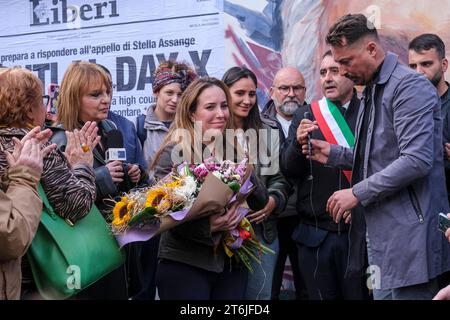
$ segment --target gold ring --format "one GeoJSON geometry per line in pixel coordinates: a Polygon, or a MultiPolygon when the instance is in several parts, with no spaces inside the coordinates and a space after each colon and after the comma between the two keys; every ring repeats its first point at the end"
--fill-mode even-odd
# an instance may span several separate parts
{"type": "Polygon", "coordinates": [[[90,148],[87,144],[83,143],[82,142],[81,147],[83,151],[84,152],[86,153],[90,151],[90,148]]]}

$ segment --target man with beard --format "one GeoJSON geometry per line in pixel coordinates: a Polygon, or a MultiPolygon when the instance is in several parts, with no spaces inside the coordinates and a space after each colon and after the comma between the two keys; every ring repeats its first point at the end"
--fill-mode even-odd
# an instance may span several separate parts
{"type": "Polygon", "coordinates": [[[445,81],[444,75],[448,67],[448,61],[445,56],[445,47],[444,43],[440,37],[434,34],[422,34],[413,39],[409,44],[408,58],[410,67],[428,78],[437,89],[442,103],[443,116],[447,114],[450,104],[449,95],[448,93],[449,83],[445,81]]]}
{"type": "MultiPolygon", "coordinates": [[[[261,116],[266,123],[272,123],[272,127],[278,127],[280,134],[280,146],[287,139],[289,127],[291,123],[294,113],[304,104],[306,90],[304,77],[300,71],[292,67],[286,67],[279,70],[274,77],[273,84],[270,90],[271,99],[265,106],[261,116]]],[[[300,274],[296,244],[291,237],[295,227],[298,223],[298,217],[295,206],[297,200],[295,183],[290,181],[294,186],[293,193],[290,197],[285,210],[278,215],[277,225],[279,244],[279,251],[273,277],[272,288],[272,300],[280,300],[280,293],[286,261],[288,256],[292,267],[293,278],[295,289],[295,299],[299,300],[307,298],[304,282],[300,274]]]]}
{"type": "Polygon", "coordinates": [[[450,149],[450,120],[449,116],[450,102],[449,83],[445,81],[445,73],[448,67],[448,61],[445,55],[445,45],[441,38],[434,34],[422,34],[413,39],[409,44],[408,58],[410,67],[428,78],[436,88],[440,97],[441,103],[442,119],[444,120],[443,137],[445,149],[445,165],[447,188],[447,193],[450,199],[450,149]]]}
{"type": "Polygon", "coordinates": [[[297,245],[299,262],[301,273],[305,280],[308,293],[310,299],[319,300],[363,299],[367,297],[367,291],[364,287],[364,270],[361,266],[359,274],[349,278],[344,278],[347,267],[349,242],[348,240],[349,216],[346,221],[335,222],[326,210],[327,199],[336,191],[350,186],[348,173],[339,169],[328,167],[322,164],[309,162],[303,153],[298,135],[304,129],[302,125],[304,118],[316,119],[320,130],[315,131],[312,135],[313,139],[330,140],[330,134],[339,135],[335,130],[340,129],[352,141],[360,103],[352,81],[339,74],[339,66],[334,60],[330,50],[322,58],[320,69],[320,81],[324,98],[309,105],[303,106],[296,111],[289,130],[289,137],[282,148],[281,163],[282,172],[288,177],[294,179],[298,189],[297,210],[300,220],[293,235],[297,245]]]}
{"type": "MultiPolygon", "coordinates": [[[[448,61],[445,56],[445,45],[441,38],[434,34],[422,34],[413,39],[409,44],[408,57],[410,67],[420,73],[427,77],[436,88],[441,101],[441,106],[442,118],[444,121],[443,133],[444,151],[444,161],[447,191],[447,195],[450,200],[450,151],[449,112],[450,104],[449,83],[445,81],[445,73],[448,67],[448,61]]],[[[450,283],[450,272],[447,272],[438,277],[440,287],[450,283]]]]}
{"type": "Polygon", "coordinates": [[[331,46],[334,59],[339,65],[341,75],[351,78],[357,85],[366,85],[358,118],[354,149],[314,139],[310,141],[314,151],[309,152],[307,135],[318,129],[312,122],[306,123],[300,135],[303,154],[309,154],[308,158],[326,164],[352,170],[352,188],[337,191],[328,199],[327,209],[336,221],[346,217],[351,209],[352,226],[349,233],[350,247],[348,274],[363,263],[365,248],[362,240],[366,238],[369,263],[376,273],[371,278],[383,292],[374,292],[374,299],[431,299],[437,290],[437,276],[450,269],[450,247],[437,229],[439,212],[449,212],[443,172],[442,123],[439,98],[436,91],[428,80],[400,63],[397,55],[383,50],[376,28],[363,14],[350,14],[341,18],[330,29],[325,41],[331,46]]]}

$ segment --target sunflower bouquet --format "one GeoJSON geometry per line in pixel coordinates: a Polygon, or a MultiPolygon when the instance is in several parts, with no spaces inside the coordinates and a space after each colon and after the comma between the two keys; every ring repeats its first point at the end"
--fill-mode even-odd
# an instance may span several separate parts
{"type": "Polygon", "coordinates": [[[252,265],[252,260],[260,264],[261,264],[261,256],[264,254],[275,254],[275,252],[261,243],[256,236],[249,220],[244,216],[247,214],[248,210],[244,208],[239,208],[242,218],[238,225],[235,229],[223,233],[221,242],[227,256],[230,258],[234,257],[239,262],[241,262],[252,274],[254,271],[252,265]]]}
{"type": "Polygon", "coordinates": [[[230,202],[247,195],[252,191],[252,185],[249,178],[251,171],[246,159],[239,163],[234,163],[230,161],[216,162],[210,158],[198,165],[189,165],[184,163],[175,167],[172,172],[152,186],[134,190],[122,196],[120,200],[115,203],[112,214],[111,228],[121,246],[134,241],[145,241],[160,233],[184,222],[202,217],[224,209],[230,202]]]}
{"type": "Polygon", "coordinates": [[[111,224],[114,234],[121,234],[131,227],[141,227],[158,224],[161,218],[170,213],[190,208],[195,199],[198,188],[197,184],[193,176],[176,174],[172,174],[151,187],[134,190],[122,197],[115,205],[113,209],[113,219],[111,224]]]}

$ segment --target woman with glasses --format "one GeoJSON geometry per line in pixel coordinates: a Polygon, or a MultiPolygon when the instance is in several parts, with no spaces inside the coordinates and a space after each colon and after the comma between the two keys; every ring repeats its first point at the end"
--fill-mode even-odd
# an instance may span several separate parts
{"type": "MultiPolygon", "coordinates": [[[[85,123],[92,122],[97,124],[100,140],[97,146],[93,149],[96,192],[96,204],[106,219],[110,217],[113,203],[109,200],[131,189],[145,179],[145,172],[141,171],[137,165],[133,165],[117,160],[107,162],[105,155],[108,145],[107,139],[114,129],[117,134],[116,125],[107,119],[110,105],[112,85],[110,77],[102,68],[95,64],[88,62],[72,62],[65,73],[61,85],[59,96],[57,116],[58,125],[52,139],[62,151],[66,146],[66,141],[63,130],[79,130],[85,123]]],[[[84,299],[128,299],[125,266],[120,267],[81,292],[78,297],[84,299]]]]}
{"type": "Polygon", "coordinates": [[[268,254],[261,257],[262,265],[253,262],[254,273],[249,275],[246,298],[253,300],[271,300],[272,279],[278,252],[278,241],[276,231],[276,217],[285,207],[289,192],[290,186],[279,170],[278,163],[278,154],[276,138],[279,134],[276,125],[263,123],[260,117],[256,94],[257,79],[254,73],[246,68],[234,67],[225,72],[222,80],[228,86],[231,97],[230,109],[234,118],[233,126],[236,130],[235,134],[240,145],[248,154],[257,174],[266,187],[269,193],[269,198],[263,209],[247,215],[258,238],[264,245],[275,251],[275,255],[268,254]],[[271,162],[276,164],[276,170],[268,170],[261,165],[260,154],[270,154],[271,162]]]}
{"type": "MultiPolygon", "coordinates": [[[[78,131],[67,133],[69,143],[64,154],[59,150],[53,150],[46,155],[43,160],[43,169],[40,181],[51,205],[58,215],[74,223],[88,214],[95,199],[95,178],[92,165],[93,161],[93,156],[91,151],[84,152],[81,147],[81,140],[88,148],[93,148],[98,143],[95,124],[88,123],[78,131]]],[[[15,145],[14,139],[21,139],[34,127],[40,127],[44,125],[46,110],[42,100],[43,89],[41,81],[31,72],[25,69],[16,67],[0,70],[0,144],[3,152],[0,152],[0,176],[2,180],[8,179],[7,173],[10,167],[5,152],[12,153],[15,145]]],[[[22,262],[23,269],[22,298],[27,299],[38,297],[26,258],[22,262]]],[[[50,146],[47,142],[44,147],[50,146]]]]}

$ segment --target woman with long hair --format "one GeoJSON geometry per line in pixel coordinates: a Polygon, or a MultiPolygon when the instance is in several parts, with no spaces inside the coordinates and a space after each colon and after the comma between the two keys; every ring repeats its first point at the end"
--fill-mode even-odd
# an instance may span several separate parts
{"type": "MultiPolygon", "coordinates": [[[[154,74],[152,84],[153,95],[157,101],[147,108],[147,112],[143,125],[145,136],[145,140],[143,144],[143,151],[145,162],[149,165],[152,161],[161,144],[166,136],[175,117],[178,103],[183,92],[187,87],[197,76],[193,70],[186,64],[175,61],[164,61],[159,65],[154,74]]],[[[133,299],[154,300],[156,291],[156,280],[157,258],[160,236],[156,236],[149,240],[142,243],[140,258],[143,275],[143,288],[133,299]]],[[[151,169],[148,176],[153,177],[153,173],[151,169]]]]}
{"type": "Polygon", "coordinates": [[[276,230],[276,215],[284,209],[289,195],[290,185],[279,170],[278,161],[279,155],[277,141],[278,133],[276,125],[271,126],[261,121],[256,95],[257,79],[254,73],[247,68],[233,67],[226,72],[222,79],[229,89],[231,97],[230,110],[233,114],[234,119],[233,126],[236,130],[236,136],[241,148],[249,155],[250,161],[254,166],[256,173],[268,190],[269,197],[262,210],[255,211],[247,216],[252,224],[258,239],[266,246],[275,251],[275,255],[268,254],[261,257],[262,262],[260,266],[253,262],[255,271],[249,277],[246,295],[247,299],[271,300],[272,279],[278,252],[278,240],[276,230]],[[276,170],[264,170],[260,159],[262,154],[270,155],[271,163],[276,166],[276,170]]]}
{"type": "MultiPolygon", "coordinates": [[[[244,299],[247,280],[247,271],[244,267],[233,262],[225,257],[223,246],[215,246],[223,231],[234,229],[239,222],[236,203],[225,212],[212,212],[210,216],[187,222],[164,232],[161,236],[159,255],[160,260],[157,272],[157,281],[158,291],[161,299],[199,299],[203,300],[238,299],[244,299]]],[[[161,179],[169,173],[175,165],[184,161],[197,164],[202,160],[202,156],[206,154],[220,158],[224,153],[221,149],[226,142],[225,135],[225,128],[231,128],[232,118],[229,109],[230,96],[224,83],[214,78],[201,78],[196,80],[186,89],[181,98],[174,121],[160,149],[156,155],[152,167],[155,172],[155,178],[161,179]],[[195,137],[202,141],[195,141],[195,137]],[[225,143],[216,143],[218,140],[225,143]]],[[[249,205],[253,208],[262,208],[267,196],[264,190],[256,190],[249,198],[249,205]],[[262,196],[264,200],[259,200],[256,195],[262,196]]],[[[258,181],[252,181],[258,186],[258,181]]]]}

